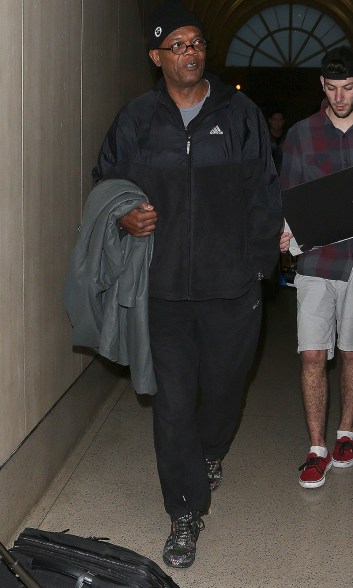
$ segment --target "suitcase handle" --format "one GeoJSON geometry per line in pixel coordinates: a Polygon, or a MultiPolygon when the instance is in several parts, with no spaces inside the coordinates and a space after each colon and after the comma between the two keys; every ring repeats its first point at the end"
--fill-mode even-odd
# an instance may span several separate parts
{"type": "Polygon", "coordinates": [[[0,556],[10,571],[18,578],[19,578],[26,588],[41,588],[40,586],[21,564],[17,561],[5,547],[0,541],[0,556]]]}

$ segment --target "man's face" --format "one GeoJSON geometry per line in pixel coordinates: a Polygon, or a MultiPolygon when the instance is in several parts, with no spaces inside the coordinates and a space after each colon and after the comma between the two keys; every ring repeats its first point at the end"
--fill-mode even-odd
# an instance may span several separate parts
{"type": "Polygon", "coordinates": [[[331,109],[336,117],[341,118],[347,118],[353,111],[353,77],[350,77],[344,80],[336,80],[324,79],[321,75],[320,79],[331,109]]]}
{"type": "Polygon", "coordinates": [[[285,121],[285,120],[282,113],[278,112],[279,113],[273,113],[271,117],[269,119],[269,123],[270,127],[277,131],[283,130],[282,129],[284,125],[285,121]]]}
{"type": "MultiPolygon", "coordinates": [[[[174,87],[183,88],[191,87],[198,83],[202,77],[205,67],[206,53],[205,49],[200,51],[191,46],[183,54],[179,55],[173,53],[173,51],[165,51],[157,49],[149,51],[149,55],[156,65],[162,68],[164,77],[167,84],[174,87]]],[[[168,35],[161,44],[161,48],[169,48],[176,43],[184,43],[190,46],[195,40],[204,38],[202,33],[198,27],[192,26],[186,26],[177,29],[168,35]]]]}

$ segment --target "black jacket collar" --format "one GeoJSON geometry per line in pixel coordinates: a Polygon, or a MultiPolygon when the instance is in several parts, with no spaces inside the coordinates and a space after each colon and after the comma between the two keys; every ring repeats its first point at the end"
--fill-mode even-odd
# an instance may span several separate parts
{"type": "MultiPolygon", "coordinates": [[[[211,109],[229,103],[231,99],[238,91],[233,86],[224,84],[216,75],[208,72],[204,72],[203,78],[207,79],[210,84],[210,95],[203,106],[208,110],[208,105],[211,109]]],[[[175,108],[175,103],[170,96],[167,90],[165,79],[162,77],[157,83],[155,89],[160,95],[160,101],[168,105],[173,104],[175,108]]]]}

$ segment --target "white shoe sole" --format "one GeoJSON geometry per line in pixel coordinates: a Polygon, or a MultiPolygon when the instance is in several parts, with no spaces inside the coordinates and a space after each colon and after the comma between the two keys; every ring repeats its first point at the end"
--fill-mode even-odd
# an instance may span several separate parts
{"type": "Polygon", "coordinates": [[[347,468],[353,466],[353,459],[352,459],[348,461],[337,461],[333,459],[332,462],[332,463],[334,467],[343,468],[347,468]]]}
{"type": "Polygon", "coordinates": [[[308,482],[302,481],[299,477],[299,483],[301,487],[309,489],[314,489],[322,486],[325,482],[325,477],[327,473],[331,468],[333,463],[333,461],[331,461],[326,468],[325,472],[322,478],[319,480],[315,482],[308,482]]]}

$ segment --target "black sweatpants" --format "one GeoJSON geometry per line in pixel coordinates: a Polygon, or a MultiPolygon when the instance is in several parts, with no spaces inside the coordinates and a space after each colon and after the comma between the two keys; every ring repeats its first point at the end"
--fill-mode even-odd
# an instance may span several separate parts
{"type": "Polygon", "coordinates": [[[261,284],[257,281],[247,293],[237,299],[219,299],[204,301],[168,301],[151,298],[149,305],[151,347],[158,391],[153,400],[154,436],[157,464],[166,511],[170,514],[172,520],[191,511],[207,512],[210,504],[210,492],[205,463],[205,458],[214,459],[223,458],[228,451],[234,436],[239,420],[246,378],[253,361],[258,339],[261,321],[261,284]]]}

